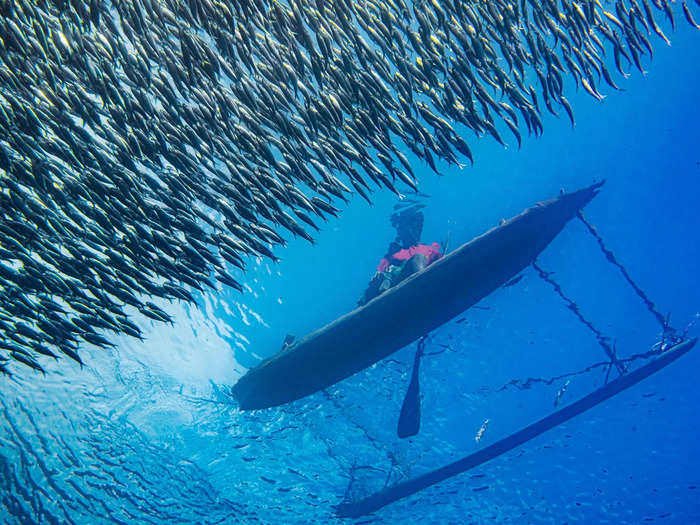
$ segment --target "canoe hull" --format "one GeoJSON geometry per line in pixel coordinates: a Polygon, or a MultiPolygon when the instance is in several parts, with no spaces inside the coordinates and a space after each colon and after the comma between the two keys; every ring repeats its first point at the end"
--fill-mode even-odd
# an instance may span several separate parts
{"type": "Polygon", "coordinates": [[[598,193],[601,183],[538,204],[467,243],[371,301],[307,336],[247,372],[232,389],[243,410],[268,408],[296,400],[321,390],[370,366],[442,325],[478,302],[530,265],[564,226],[598,193]]]}

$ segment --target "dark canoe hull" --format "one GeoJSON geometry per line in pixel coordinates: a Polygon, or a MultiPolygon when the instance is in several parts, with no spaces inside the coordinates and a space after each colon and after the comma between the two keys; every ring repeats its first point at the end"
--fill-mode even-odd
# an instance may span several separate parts
{"type": "Polygon", "coordinates": [[[246,373],[232,389],[242,410],[261,409],[288,403],[319,391],[368,367],[437,328],[475,304],[512,278],[533,262],[564,226],[598,193],[601,183],[538,204],[467,243],[385,293],[320,329],[308,335],[246,373]]]}

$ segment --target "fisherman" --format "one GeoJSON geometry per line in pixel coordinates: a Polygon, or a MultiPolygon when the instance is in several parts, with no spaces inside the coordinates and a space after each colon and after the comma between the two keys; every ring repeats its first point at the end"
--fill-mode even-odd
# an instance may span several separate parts
{"type": "Polygon", "coordinates": [[[429,245],[420,243],[420,237],[422,232],[424,217],[419,205],[414,205],[404,210],[391,215],[391,223],[397,232],[396,239],[390,243],[386,253],[379,263],[375,274],[357,305],[362,306],[385,291],[401,282],[413,274],[422,270],[442,256],[440,245],[436,241],[429,245]]]}

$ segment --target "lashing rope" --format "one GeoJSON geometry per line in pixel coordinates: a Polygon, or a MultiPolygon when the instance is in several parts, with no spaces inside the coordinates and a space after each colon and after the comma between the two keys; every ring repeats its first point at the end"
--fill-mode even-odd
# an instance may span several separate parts
{"type": "MultiPolygon", "coordinates": [[[[550,377],[529,377],[526,379],[514,379],[503,385],[498,388],[493,389],[485,387],[481,390],[491,390],[495,392],[500,392],[508,390],[512,388],[519,390],[529,390],[536,384],[551,385],[562,380],[585,374],[599,368],[605,367],[609,367],[612,363],[608,361],[601,361],[576,371],[550,377]]],[[[625,365],[633,363],[641,359],[648,359],[659,355],[665,352],[667,348],[660,343],[656,343],[649,351],[634,354],[626,358],[619,359],[625,365]]]]}

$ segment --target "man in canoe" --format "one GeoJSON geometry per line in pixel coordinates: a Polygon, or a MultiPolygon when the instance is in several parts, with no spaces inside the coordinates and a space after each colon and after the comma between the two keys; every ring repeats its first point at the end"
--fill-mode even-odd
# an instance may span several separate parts
{"type": "Polygon", "coordinates": [[[424,219],[421,209],[422,205],[413,205],[401,211],[394,213],[391,217],[391,224],[397,231],[396,239],[390,243],[386,253],[379,263],[375,274],[357,305],[362,306],[385,291],[401,282],[411,275],[422,270],[442,256],[440,246],[436,241],[429,245],[420,243],[424,219]]]}

